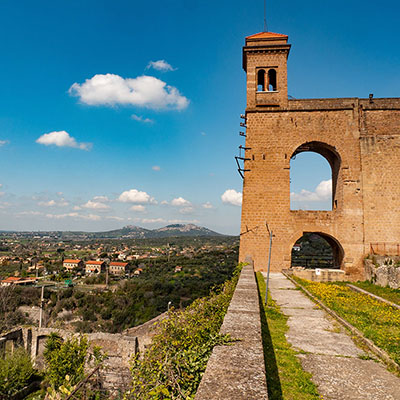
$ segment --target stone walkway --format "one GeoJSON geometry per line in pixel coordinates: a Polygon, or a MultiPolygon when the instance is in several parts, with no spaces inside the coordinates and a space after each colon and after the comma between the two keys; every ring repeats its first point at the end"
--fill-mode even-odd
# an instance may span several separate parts
{"type": "Polygon", "coordinates": [[[288,322],[289,330],[286,335],[288,340],[296,350],[300,350],[303,353],[298,355],[305,370],[312,374],[313,380],[324,400],[400,400],[400,378],[388,372],[385,366],[375,361],[362,359],[366,354],[354,344],[341,325],[316,306],[309,298],[300,291],[295,289],[295,285],[280,273],[271,273],[269,286],[271,295],[280,307],[282,312],[289,317],[288,322]]]}

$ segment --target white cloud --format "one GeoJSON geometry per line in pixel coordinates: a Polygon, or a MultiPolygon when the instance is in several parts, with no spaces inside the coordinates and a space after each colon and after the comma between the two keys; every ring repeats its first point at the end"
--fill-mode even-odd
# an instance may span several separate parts
{"type": "Polygon", "coordinates": [[[155,121],[149,118],[145,118],[141,116],[135,115],[137,114],[132,114],[130,118],[136,121],[149,124],[153,124],[154,122],[155,121]]]}
{"type": "Polygon", "coordinates": [[[106,196],[94,196],[93,200],[95,201],[102,202],[108,202],[109,200],[110,199],[106,196]]]}
{"type": "Polygon", "coordinates": [[[44,215],[48,218],[53,219],[58,219],[73,218],[86,220],[97,221],[101,220],[100,216],[94,214],[84,215],[76,213],[67,213],[63,214],[48,214],[44,215]]]}
{"type": "Polygon", "coordinates": [[[209,202],[205,202],[207,203],[202,204],[202,207],[206,209],[212,209],[213,207],[213,205],[209,202]]]}
{"type": "Polygon", "coordinates": [[[161,218],[152,218],[150,219],[142,219],[141,222],[145,224],[164,223],[168,222],[165,219],[161,218]]]}
{"type": "Polygon", "coordinates": [[[39,216],[43,215],[43,213],[36,211],[23,211],[16,214],[17,217],[32,216],[39,216]]]}
{"type": "Polygon", "coordinates": [[[189,214],[193,212],[194,210],[194,208],[190,206],[189,207],[185,207],[179,210],[180,213],[183,214],[189,214]]]}
{"type": "Polygon", "coordinates": [[[161,170],[160,166],[159,166],[156,165],[152,167],[152,170],[156,171],[160,171],[161,170]]]}
{"type": "Polygon", "coordinates": [[[73,207],[73,210],[78,211],[82,209],[81,207],[76,205],[76,206],[73,207]]]}
{"type": "Polygon", "coordinates": [[[222,202],[229,204],[231,204],[237,206],[241,206],[242,202],[242,193],[237,191],[233,189],[228,189],[222,194],[221,198],[222,202]]]}
{"type": "Polygon", "coordinates": [[[46,201],[42,201],[38,202],[39,207],[40,206],[47,207],[64,207],[69,205],[69,203],[63,198],[58,201],[52,200],[46,201]]]}
{"type": "Polygon", "coordinates": [[[89,143],[78,143],[75,138],[71,137],[66,131],[54,131],[49,133],[41,135],[36,141],[36,143],[42,144],[47,146],[52,145],[59,147],[68,147],[75,148],[83,150],[90,150],[93,144],[89,143]]]}
{"type": "Polygon", "coordinates": [[[124,218],[117,216],[107,216],[104,218],[111,220],[119,221],[123,221],[124,219],[124,218]]]}
{"type": "Polygon", "coordinates": [[[90,220],[97,221],[101,220],[101,217],[97,215],[93,214],[88,214],[90,215],[80,215],[79,218],[90,220]]]}
{"type": "Polygon", "coordinates": [[[171,219],[167,221],[170,224],[191,224],[189,223],[196,224],[200,222],[200,221],[195,219],[193,220],[187,220],[175,219],[171,219]]]}
{"type": "Polygon", "coordinates": [[[146,68],[147,69],[148,69],[152,68],[156,70],[165,72],[168,71],[172,71],[176,70],[176,69],[172,67],[169,63],[164,60],[159,60],[157,61],[150,61],[146,68]]]}
{"type": "Polygon", "coordinates": [[[145,212],[146,210],[146,208],[142,205],[134,205],[130,207],[130,210],[137,212],[145,212]]]}
{"type": "Polygon", "coordinates": [[[168,201],[164,200],[163,201],[162,200],[160,204],[163,205],[168,205],[169,204],[168,201]]]}
{"type": "Polygon", "coordinates": [[[174,206],[180,207],[181,206],[191,206],[191,203],[187,200],[181,197],[177,197],[179,198],[175,198],[171,201],[171,205],[174,206]]]}
{"type": "Polygon", "coordinates": [[[9,143],[9,141],[7,140],[0,140],[0,147],[1,147],[9,143]]]}
{"type": "Polygon", "coordinates": [[[110,208],[110,206],[100,201],[89,200],[88,202],[81,206],[83,207],[81,208],[94,209],[103,211],[111,209],[110,208]]]}
{"type": "Polygon", "coordinates": [[[152,76],[140,76],[136,78],[123,78],[118,75],[112,74],[98,74],[89,79],[85,80],[83,84],[74,83],[69,90],[70,95],[79,97],[80,101],[88,105],[106,105],[110,106],[119,105],[128,105],[139,106],[154,109],[165,109],[169,108],[181,110],[188,106],[189,101],[185,96],[181,95],[177,88],[168,85],[164,82],[152,76]]]}
{"type": "Polygon", "coordinates": [[[319,183],[314,192],[309,191],[303,188],[299,193],[292,192],[290,195],[292,201],[305,202],[317,202],[330,200],[332,195],[332,179],[324,181],[324,180],[319,183]]]}
{"type": "Polygon", "coordinates": [[[130,189],[132,190],[125,191],[119,196],[118,200],[122,202],[129,203],[133,203],[146,204],[150,203],[155,204],[156,202],[154,198],[152,197],[147,193],[142,191],[138,191],[137,189],[130,189]]]}
{"type": "Polygon", "coordinates": [[[45,201],[39,202],[38,205],[43,206],[47,206],[51,207],[56,205],[56,202],[54,200],[50,200],[46,202],[45,201]]]}

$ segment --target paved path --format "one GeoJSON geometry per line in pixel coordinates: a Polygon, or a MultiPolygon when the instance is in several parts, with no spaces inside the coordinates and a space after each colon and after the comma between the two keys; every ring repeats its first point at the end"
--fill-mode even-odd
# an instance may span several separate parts
{"type": "Polygon", "coordinates": [[[295,285],[280,273],[271,273],[269,286],[272,298],[276,301],[285,315],[289,316],[287,338],[294,348],[303,352],[298,355],[305,370],[310,372],[324,400],[400,400],[400,378],[388,372],[385,366],[373,360],[364,360],[360,357],[367,355],[356,346],[340,325],[312,302],[309,298],[300,291],[295,289],[295,285]]]}

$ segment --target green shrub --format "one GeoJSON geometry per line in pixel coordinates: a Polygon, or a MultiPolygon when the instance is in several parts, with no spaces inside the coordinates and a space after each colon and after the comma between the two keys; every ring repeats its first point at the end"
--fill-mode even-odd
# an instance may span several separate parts
{"type": "Polygon", "coordinates": [[[88,342],[87,338],[83,336],[79,338],[71,338],[63,342],[62,338],[53,332],[46,341],[44,356],[46,363],[46,367],[45,374],[47,383],[49,384],[51,388],[56,390],[66,382],[66,376],[69,376],[69,382],[73,385],[80,381],[84,375],[84,368],[88,350],[88,342]]]}
{"type": "Polygon", "coordinates": [[[0,358],[0,398],[9,398],[14,395],[28,384],[35,372],[30,357],[24,349],[21,347],[15,350],[13,354],[9,354],[4,358],[0,358]]]}
{"type": "Polygon", "coordinates": [[[220,335],[219,331],[236,285],[240,271],[240,265],[234,273],[233,278],[222,285],[219,290],[214,290],[209,296],[195,300],[191,305],[184,310],[171,310],[167,318],[158,323],[155,336],[149,349],[144,353],[143,357],[136,356],[132,361],[132,389],[126,396],[127,399],[193,399],[207,364],[208,359],[215,345],[228,343],[231,339],[226,335],[220,335]]]}

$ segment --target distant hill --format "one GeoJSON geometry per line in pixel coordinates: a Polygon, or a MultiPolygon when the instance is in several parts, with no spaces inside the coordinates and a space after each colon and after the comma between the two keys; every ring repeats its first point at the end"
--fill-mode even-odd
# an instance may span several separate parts
{"type": "Polygon", "coordinates": [[[155,237],[151,235],[153,231],[151,230],[136,226],[129,225],[119,229],[102,232],[98,232],[90,233],[91,237],[102,238],[119,238],[123,237],[130,238],[142,238],[155,237]]]}
{"type": "Polygon", "coordinates": [[[224,236],[207,228],[198,226],[193,224],[172,224],[164,227],[152,230],[130,225],[117,230],[93,233],[94,237],[103,238],[153,238],[158,238],[174,236],[224,236]]]}
{"type": "Polygon", "coordinates": [[[157,237],[176,236],[223,236],[223,235],[204,227],[202,227],[192,224],[171,224],[173,225],[168,225],[162,228],[156,229],[152,231],[157,237]]]}
{"type": "Polygon", "coordinates": [[[0,236],[5,235],[16,235],[21,237],[38,238],[43,238],[47,237],[72,240],[87,239],[117,239],[121,238],[142,239],[156,238],[173,237],[220,236],[228,236],[216,232],[204,227],[202,227],[192,224],[172,224],[164,227],[152,230],[136,226],[130,225],[124,227],[120,229],[102,232],[63,231],[43,231],[37,232],[33,231],[29,232],[24,232],[0,231],[0,236]]]}

